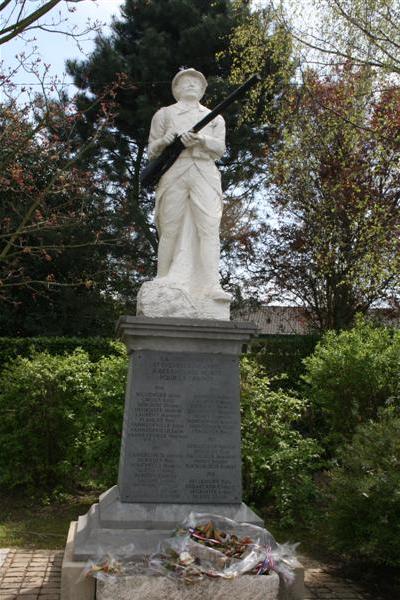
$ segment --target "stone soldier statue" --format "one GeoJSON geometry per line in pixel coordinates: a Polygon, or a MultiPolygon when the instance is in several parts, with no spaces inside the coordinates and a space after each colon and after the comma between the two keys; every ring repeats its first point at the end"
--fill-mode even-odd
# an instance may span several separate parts
{"type": "Polygon", "coordinates": [[[156,190],[155,221],[159,235],[158,268],[156,279],[143,285],[138,298],[138,312],[150,316],[175,316],[221,318],[229,319],[229,306],[230,296],[220,287],[219,276],[220,242],[219,231],[223,205],[220,174],[214,162],[225,152],[225,121],[219,114],[199,133],[190,132],[191,128],[211,111],[199,103],[208,84],[202,73],[190,68],[178,72],[172,82],[172,93],[177,102],[156,112],[151,123],[148,152],[150,160],[156,158],[179,134],[185,148],[175,162],[161,178],[156,190]],[[165,300],[160,307],[161,298],[165,300]]]}

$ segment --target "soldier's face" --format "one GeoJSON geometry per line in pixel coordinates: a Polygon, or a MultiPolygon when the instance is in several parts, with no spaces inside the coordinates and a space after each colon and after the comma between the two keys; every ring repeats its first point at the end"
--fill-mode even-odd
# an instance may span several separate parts
{"type": "Polygon", "coordinates": [[[200,100],[203,94],[203,87],[200,81],[197,77],[189,75],[185,75],[180,78],[176,87],[176,95],[179,100],[184,99],[195,99],[200,100]]]}

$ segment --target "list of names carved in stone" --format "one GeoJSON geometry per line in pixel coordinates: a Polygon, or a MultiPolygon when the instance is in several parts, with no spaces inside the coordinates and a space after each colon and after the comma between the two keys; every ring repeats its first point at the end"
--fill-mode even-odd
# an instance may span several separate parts
{"type": "Polygon", "coordinates": [[[132,502],[189,502],[208,503],[229,502],[236,503],[241,501],[239,384],[237,358],[227,355],[141,351],[134,354],[133,378],[125,417],[119,481],[121,500],[132,502]]]}

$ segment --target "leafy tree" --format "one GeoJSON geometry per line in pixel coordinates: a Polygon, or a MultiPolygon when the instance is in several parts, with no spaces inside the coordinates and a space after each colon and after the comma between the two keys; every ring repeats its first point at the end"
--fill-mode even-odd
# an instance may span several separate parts
{"type": "MultiPolygon", "coordinates": [[[[115,313],[114,300],[106,295],[110,272],[107,256],[108,245],[117,243],[119,234],[115,225],[112,229],[104,191],[104,182],[94,173],[77,164],[90,145],[94,145],[105,122],[111,120],[109,88],[98,98],[100,119],[91,136],[78,142],[75,132],[78,120],[82,117],[72,100],[59,91],[57,78],[49,77],[49,67],[41,59],[31,40],[27,40],[27,50],[15,56],[15,64],[11,67],[0,61],[0,91],[4,100],[0,106],[0,224],[0,331],[4,334],[30,335],[46,331],[50,334],[104,332],[104,323],[110,323],[108,333],[115,313]],[[19,88],[14,79],[22,72],[35,79],[35,93],[28,87],[19,88]]],[[[99,28],[99,22],[92,22],[83,27],[69,27],[69,17],[61,13],[63,7],[66,15],[75,11],[81,0],[0,0],[0,46],[18,37],[36,30],[65,34],[75,39],[99,28]]]]}
{"type": "MultiPolygon", "coordinates": [[[[80,107],[85,109],[91,101],[92,95],[96,97],[114,80],[116,73],[124,73],[127,78],[125,87],[117,95],[118,113],[114,127],[108,130],[98,151],[93,153],[90,159],[110,182],[110,199],[118,207],[127,227],[131,227],[131,240],[118,257],[118,264],[132,271],[132,280],[127,282],[126,295],[131,295],[144,276],[154,275],[157,235],[149,217],[155,197],[139,187],[139,175],[146,159],[146,147],[151,118],[157,109],[173,102],[170,87],[171,77],[183,66],[191,66],[203,72],[210,82],[205,102],[213,106],[230,92],[234,84],[227,81],[233,64],[227,49],[236,26],[250,15],[247,3],[224,0],[208,3],[202,1],[174,0],[162,1],[126,0],[121,9],[121,17],[114,21],[110,38],[98,36],[93,54],[85,61],[69,61],[68,68],[81,92],[80,107]]],[[[254,179],[259,173],[268,132],[261,124],[261,113],[251,120],[243,118],[240,105],[236,104],[225,116],[228,122],[228,150],[221,164],[226,192],[226,208],[223,226],[223,252],[230,258],[225,275],[226,281],[234,283],[232,273],[234,266],[246,260],[253,241],[258,236],[254,207],[246,208],[261,184],[254,179]]],[[[259,105],[267,103],[281,90],[282,80],[274,75],[287,61],[287,54],[263,54],[259,67],[265,76],[264,85],[258,93],[259,105]]],[[[97,111],[89,111],[85,126],[81,128],[81,135],[85,137],[98,119],[97,111]]],[[[269,31],[268,38],[274,48],[274,35],[269,31]]],[[[235,70],[240,66],[236,60],[235,70]]],[[[247,74],[247,66],[242,72],[247,74]]]]}
{"type": "MultiPolygon", "coordinates": [[[[227,171],[223,174],[227,198],[224,225],[224,245],[229,262],[232,266],[230,272],[232,282],[236,270],[236,306],[244,302],[244,296],[251,297],[254,302],[258,301],[260,287],[253,285],[253,274],[258,255],[263,253],[262,234],[265,228],[266,206],[260,199],[266,195],[270,181],[269,158],[272,149],[280,138],[285,109],[285,97],[290,89],[295,67],[292,55],[292,41],[286,30],[278,23],[276,11],[268,7],[241,14],[229,36],[228,46],[220,55],[220,61],[225,61],[229,66],[229,80],[235,85],[241,84],[254,73],[260,74],[261,83],[252,89],[240,107],[228,122],[230,144],[225,163],[227,171]],[[242,223],[240,229],[234,223],[242,223]],[[235,189],[240,189],[239,197],[235,189]],[[240,126],[235,125],[235,120],[240,126]]],[[[234,2],[235,10],[240,10],[243,2],[234,2]]]]}
{"type": "Polygon", "coordinates": [[[377,96],[372,92],[369,72],[346,66],[323,78],[311,72],[307,74],[300,102],[298,93],[292,95],[293,118],[287,119],[282,142],[271,160],[273,176],[272,204],[276,218],[267,236],[267,250],[259,276],[273,281],[280,296],[295,299],[308,308],[314,326],[319,330],[350,326],[357,312],[365,313],[374,302],[395,297],[399,294],[400,252],[400,175],[398,159],[400,144],[399,126],[400,112],[400,92],[395,86],[377,96]]]}
{"type": "MultiPolygon", "coordinates": [[[[349,61],[356,65],[369,66],[379,71],[382,76],[389,73],[400,74],[400,61],[398,51],[400,40],[400,5],[398,0],[321,0],[313,4],[313,19],[308,23],[304,23],[300,17],[295,21],[289,16],[285,18],[286,24],[296,39],[300,41],[302,45],[309,48],[312,52],[313,59],[317,58],[319,62],[342,64],[349,61]]],[[[285,8],[288,15],[293,14],[293,2],[285,8]]],[[[304,1],[296,2],[297,8],[304,7],[304,1]]]]}
{"type": "Polygon", "coordinates": [[[96,287],[100,285],[104,289],[109,275],[108,246],[119,241],[110,227],[111,220],[104,191],[104,184],[94,173],[77,166],[79,159],[90,146],[95,144],[100,129],[111,117],[111,104],[103,96],[103,120],[98,129],[80,148],[76,148],[74,131],[81,115],[75,108],[73,103],[64,98],[58,103],[39,96],[33,105],[21,106],[10,102],[0,106],[0,137],[2,141],[0,153],[0,220],[2,227],[0,238],[0,299],[2,306],[0,325],[3,334],[35,334],[46,330],[50,333],[88,333],[92,327],[96,327],[96,319],[105,321],[106,303],[96,287]],[[88,314],[89,305],[93,310],[88,314]]]}

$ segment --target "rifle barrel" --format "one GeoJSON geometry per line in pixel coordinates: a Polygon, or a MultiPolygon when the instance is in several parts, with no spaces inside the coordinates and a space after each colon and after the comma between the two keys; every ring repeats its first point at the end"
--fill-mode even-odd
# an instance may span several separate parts
{"type": "Polygon", "coordinates": [[[196,133],[204,127],[226,108],[236,100],[236,98],[242,95],[249,89],[258,82],[261,81],[260,75],[256,74],[250,78],[241,86],[235,90],[220,103],[209,113],[191,129],[196,133]]]}

